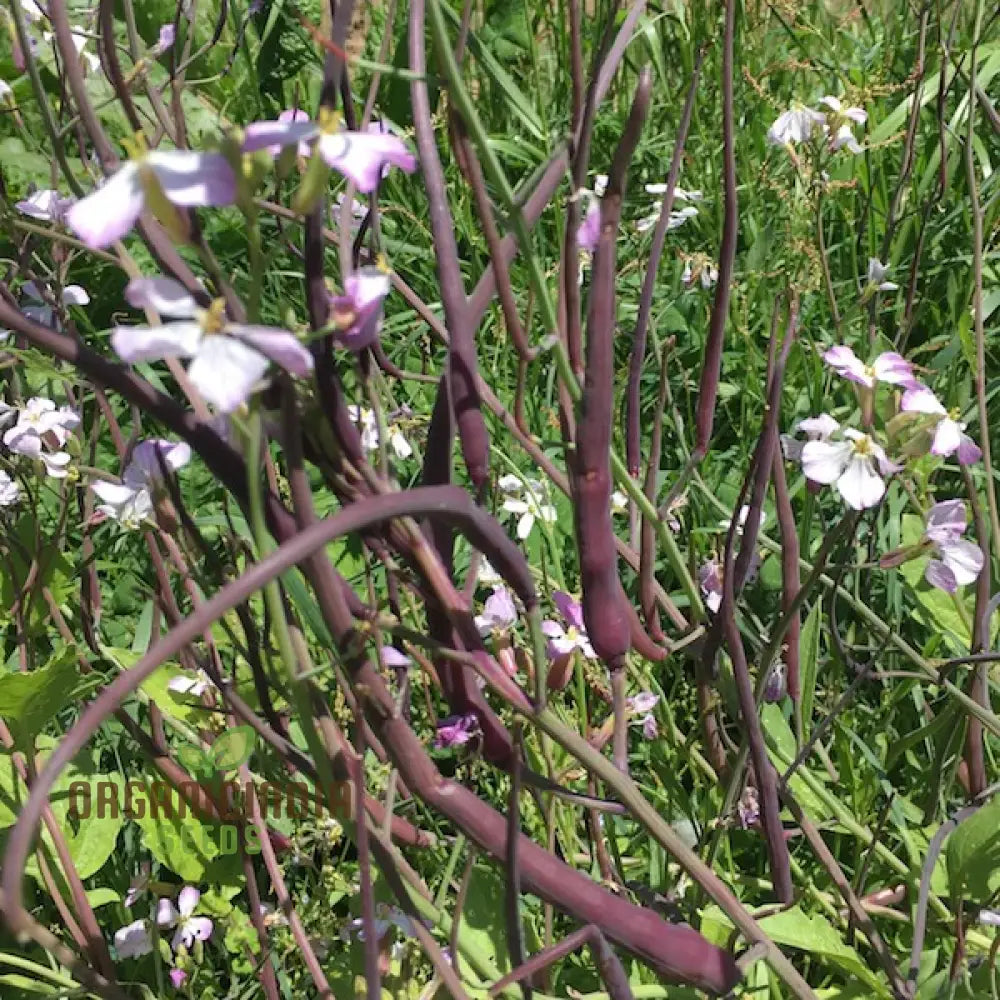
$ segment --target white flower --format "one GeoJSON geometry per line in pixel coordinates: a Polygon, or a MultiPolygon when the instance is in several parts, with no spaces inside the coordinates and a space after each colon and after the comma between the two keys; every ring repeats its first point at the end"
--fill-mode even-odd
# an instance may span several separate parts
{"type": "Polygon", "coordinates": [[[780,115],[771,126],[767,133],[767,142],[772,145],[783,145],[799,143],[809,139],[815,129],[825,125],[826,118],[823,113],[800,105],[796,105],[780,115]]]}
{"type": "Polygon", "coordinates": [[[827,117],[826,130],[835,132],[829,146],[833,152],[845,146],[853,154],[859,154],[862,150],[855,137],[852,124],[865,124],[867,120],[867,113],[862,109],[855,107],[844,107],[838,98],[831,96],[824,96],[819,102],[829,108],[831,112],[827,117]]]}
{"type": "Polygon", "coordinates": [[[115,327],[111,336],[112,345],[121,358],[131,363],[174,357],[193,358],[187,374],[201,395],[223,413],[231,413],[244,403],[261,380],[271,360],[299,377],[308,375],[313,369],[313,357],[293,334],[285,330],[262,326],[238,324],[225,319],[223,302],[218,300],[208,309],[201,309],[179,282],[166,278],[140,278],[131,280],[126,290],[126,298],[135,308],[149,308],[178,321],[155,326],[115,327]]]}
{"type": "Polygon", "coordinates": [[[213,922],[208,917],[197,917],[193,915],[201,896],[200,891],[190,886],[186,886],[180,892],[176,909],[171,899],[160,899],[157,908],[156,921],[160,928],[177,927],[171,943],[173,950],[177,951],[182,943],[189,951],[193,946],[195,940],[205,941],[210,937],[213,929],[213,922]]]}
{"type": "MultiPolygon", "coordinates": [[[[80,31],[72,30],[71,35],[73,44],[78,58],[85,68],[86,72],[95,73],[101,66],[99,57],[95,54],[85,50],[89,38],[80,31]]],[[[42,32],[42,40],[47,44],[53,42],[55,36],[50,32],[42,32]]]]}
{"type": "Polygon", "coordinates": [[[612,494],[611,499],[611,509],[613,514],[622,514],[628,512],[629,498],[625,493],[619,490],[615,490],[612,494]]]}
{"type": "MultiPolygon", "coordinates": [[[[796,425],[796,429],[806,434],[808,440],[826,440],[841,427],[831,415],[823,413],[817,417],[804,419],[796,425]]],[[[781,443],[786,460],[793,461],[800,461],[804,442],[797,440],[793,436],[785,434],[781,436],[781,443]]]]}
{"type": "MultiPolygon", "coordinates": [[[[43,294],[34,281],[27,281],[22,288],[22,293],[28,300],[28,304],[23,306],[22,311],[26,317],[44,326],[53,326],[55,317],[53,309],[44,300],[43,294]]],[[[89,304],[90,298],[86,290],[79,285],[71,284],[62,289],[60,298],[64,305],[72,305],[83,306],[89,304]]]]}
{"type": "Polygon", "coordinates": [[[12,479],[5,471],[0,470],[0,507],[6,507],[11,506],[18,501],[20,494],[20,488],[17,482],[12,479]]]}
{"type": "Polygon", "coordinates": [[[4,102],[9,99],[13,104],[13,91],[9,84],[7,84],[4,80],[0,79],[0,102],[4,102]]]}
{"type": "Polygon", "coordinates": [[[505,511],[519,515],[516,531],[517,537],[522,541],[528,538],[537,520],[553,524],[557,518],[556,510],[551,504],[542,502],[546,495],[542,483],[536,480],[529,480],[524,484],[516,475],[505,475],[498,480],[498,486],[508,495],[501,507],[505,511]]]}
{"type": "Polygon", "coordinates": [[[103,502],[97,509],[99,513],[120,523],[125,528],[136,529],[144,522],[152,519],[154,497],[165,489],[158,455],[162,457],[167,470],[175,471],[187,464],[191,455],[190,447],[184,442],[173,443],[161,440],[149,440],[138,445],[133,453],[132,460],[124,471],[122,484],[99,481],[92,484],[91,488],[103,502]]]}
{"type": "MultiPolygon", "coordinates": [[[[416,937],[415,929],[411,919],[397,907],[391,907],[381,902],[376,904],[373,925],[376,939],[381,940],[394,927],[398,929],[407,937],[416,937]]],[[[340,933],[341,939],[347,941],[354,935],[359,941],[364,941],[364,921],[360,917],[352,920],[342,927],[340,933]]]]}
{"type": "Polygon", "coordinates": [[[960,464],[965,465],[973,464],[979,460],[982,453],[980,448],[966,432],[966,424],[958,421],[959,411],[949,412],[930,389],[921,384],[904,392],[900,406],[902,411],[927,414],[937,418],[934,424],[934,435],[931,449],[932,454],[944,457],[957,452],[957,458],[960,464]]]}
{"type": "Polygon", "coordinates": [[[898,284],[884,279],[887,274],[889,269],[887,265],[883,265],[877,258],[870,257],[868,263],[867,279],[869,284],[874,286],[880,291],[893,291],[899,288],[898,284]]]}
{"type": "Polygon", "coordinates": [[[192,675],[177,675],[170,680],[167,686],[168,690],[184,695],[189,695],[193,697],[199,697],[207,690],[212,690],[214,685],[204,670],[199,669],[192,675]]]}
{"type": "Polygon", "coordinates": [[[146,920],[137,920],[117,930],[114,935],[114,944],[120,959],[139,958],[152,953],[152,942],[146,920]]]}
{"type": "MultiPolygon", "coordinates": [[[[701,190],[686,190],[679,186],[675,186],[674,193],[674,201],[702,201],[704,196],[701,190]]],[[[651,184],[647,184],[643,187],[647,193],[661,196],[666,193],[668,185],[665,183],[655,183],[651,184]]]]}
{"type": "Polygon", "coordinates": [[[595,175],[593,192],[598,198],[602,198],[606,192],[608,181],[609,180],[608,175],[600,174],[595,175]]]}
{"type": "Polygon", "coordinates": [[[61,222],[64,218],[66,210],[75,201],[72,197],[64,198],[59,195],[57,191],[50,189],[43,189],[34,192],[25,199],[16,203],[14,207],[23,214],[41,221],[61,222]]]}
{"type": "Polygon", "coordinates": [[[962,538],[967,526],[965,504],[958,499],[936,503],[926,516],[925,540],[931,544],[940,558],[930,559],[925,570],[925,577],[929,583],[949,593],[955,593],[958,587],[973,583],[979,577],[984,565],[984,555],[978,545],[962,538]]]}
{"type": "Polygon", "coordinates": [[[503,578],[495,569],[487,559],[483,557],[480,562],[477,574],[477,581],[487,586],[493,586],[503,583],[503,578]]]}
{"type": "MultiPolygon", "coordinates": [[[[379,447],[379,430],[374,411],[368,408],[363,408],[353,404],[347,406],[351,420],[360,425],[362,448],[368,452],[376,452],[379,447]]],[[[390,424],[388,428],[389,445],[400,460],[410,457],[414,450],[401,432],[390,424]]]]}
{"type": "Polygon", "coordinates": [[[891,462],[882,447],[869,436],[851,428],[842,432],[848,440],[839,442],[823,441],[808,441],[803,447],[801,457],[803,470],[807,478],[817,483],[834,484],[846,503],[857,511],[878,505],[885,492],[885,485],[882,476],[898,471],[901,467],[891,462]]]}
{"type": "Polygon", "coordinates": [[[33,397],[19,410],[17,423],[3,434],[3,442],[12,452],[41,461],[45,464],[48,475],[54,478],[65,478],[68,474],[68,466],[71,460],[66,452],[46,450],[45,445],[60,448],[68,439],[70,431],[80,424],[79,416],[67,407],[57,408],[51,400],[40,397],[33,397]]]}
{"type": "Polygon", "coordinates": [[[896,352],[885,352],[877,356],[871,364],[865,364],[856,356],[851,348],[844,345],[836,345],[823,353],[823,360],[837,371],[840,376],[868,388],[874,388],[877,381],[906,388],[915,388],[918,384],[912,375],[912,364],[896,352]]]}
{"type": "MultiPolygon", "coordinates": [[[[698,210],[693,206],[687,206],[681,209],[671,210],[666,231],[671,231],[680,227],[689,219],[698,215],[698,210]]],[[[635,226],[639,232],[645,232],[655,226],[660,217],[660,207],[656,206],[650,214],[638,220],[635,226]]]]}

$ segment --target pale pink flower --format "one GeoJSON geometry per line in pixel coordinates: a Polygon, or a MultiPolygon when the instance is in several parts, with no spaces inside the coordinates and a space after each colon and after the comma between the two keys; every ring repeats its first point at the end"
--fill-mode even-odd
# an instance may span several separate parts
{"type": "Polygon", "coordinates": [[[25,199],[16,203],[14,207],[23,214],[41,221],[60,222],[64,220],[66,211],[74,202],[75,198],[69,197],[63,198],[53,189],[43,189],[34,192],[25,199]]]}
{"type": "Polygon", "coordinates": [[[182,944],[189,950],[193,947],[195,940],[207,941],[214,930],[211,918],[194,916],[194,912],[200,902],[201,892],[192,886],[186,886],[180,891],[176,908],[171,899],[160,899],[157,907],[156,922],[161,929],[176,928],[171,944],[174,951],[178,950],[182,944]]]}
{"type": "Polygon", "coordinates": [[[376,189],[386,165],[395,165],[408,174],[417,169],[417,158],[408,150],[403,140],[394,135],[381,131],[350,132],[342,128],[334,115],[324,122],[315,122],[297,116],[293,119],[255,122],[246,127],[243,148],[244,154],[265,150],[273,155],[273,149],[315,142],[318,153],[328,166],[338,171],[354,184],[361,193],[369,193],[376,189]]]}
{"type": "Polygon", "coordinates": [[[871,389],[879,382],[911,388],[918,384],[913,376],[911,363],[895,352],[883,352],[870,365],[863,362],[854,354],[853,350],[845,345],[838,345],[825,351],[822,358],[842,377],[871,389]]]}
{"type": "Polygon", "coordinates": [[[815,129],[824,127],[826,118],[823,113],[800,105],[796,105],[782,113],[772,124],[767,133],[767,142],[772,145],[780,145],[795,144],[809,139],[815,129]]]}
{"type": "Polygon", "coordinates": [[[963,501],[956,499],[935,504],[926,515],[924,539],[932,545],[939,558],[929,560],[925,572],[925,578],[931,584],[950,593],[955,593],[958,587],[973,583],[979,577],[984,565],[984,555],[978,545],[961,537],[967,529],[967,515],[963,501]]]}
{"type": "Polygon", "coordinates": [[[517,610],[510,592],[506,587],[497,586],[484,604],[484,614],[475,617],[475,623],[481,634],[485,636],[495,631],[503,632],[515,623],[517,616],[517,610]]]}
{"type": "Polygon", "coordinates": [[[230,165],[221,153],[174,150],[149,152],[123,165],[94,192],[70,206],[64,215],[67,226],[90,248],[103,249],[125,236],[130,231],[145,208],[149,186],[156,183],[169,202],[180,207],[229,206],[236,198],[236,178],[230,165]]]}
{"type": "Polygon", "coordinates": [[[139,958],[152,953],[152,940],[147,923],[143,920],[137,920],[117,930],[114,934],[114,943],[119,959],[139,958]]]}
{"type": "Polygon", "coordinates": [[[580,249],[591,253],[595,251],[599,241],[601,229],[600,221],[601,211],[601,204],[597,198],[591,197],[584,218],[579,227],[577,235],[577,242],[580,249]]]}
{"type": "Polygon", "coordinates": [[[926,414],[935,418],[933,439],[930,453],[942,457],[957,453],[957,458],[960,464],[967,465],[977,462],[981,457],[981,450],[969,435],[965,433],[966,425],[958,420],[958,411],[949,412],[929,388],[919,384],[904,393],[900,405],[901,411],[926,414]]]}
{"type": "Polygon", "coordinates": [[[291,332],[277,328],[233,323],[225,318],[221,300],[208,309],[202,309],[180,284],[168,278],[140,278],[131,280],[126,290],[126,298],[135,308],[149,308],[178,321],[155,326],[115,327],[111,336],[112,345],[121,358],[131,363],[174,357],[192,358],[187,374],[200,393],[223,413],[230,413],[246,401],[262,378],[271,360],[300,378],[308,375],[313,369],[313,357],[291,332]]]}
{"type": "Polygon", "coordinates": [[[898,471],[901,467],[890,461],[883,448],[868,435],[852,429],[846,429],[843,433],[846,441],[807,441],[803,447],[801,457],[803,471],[808,479],[821,484],[834,484],[846,503],[856,511],[878,505],[885,492],[885,484],[882,477],[898,471]]]}
{"type": "Polygon", "coordinates": [[[470,713],[465,715],[452,716],[440,721],[437,725],[437,731],[435,739],[435,747],[439,749],[461,746],[471,741],[479,735],[480,729],[476,715],[470,713]]]}
{"type": "Polygon", "coordinates": [[[391,288],[390,275],[378,266],[366,266],[350,274],[344,281],[344,295],[330,297],[331,317],[338,328],[337,338],[350,350],[358,351],[371,345],[377,339],[381,326],[385,299],[391,288]]]}
{"type": "Polygon", "coordinates": [[[568,655],[578,650],[587,658],[596,659],[596,654],[590,643],[583,618],[582,605],[563,592],[558,590],[553,592],[553,600],[565,624],[551,620],[542,621],[541,630],[549,639],[548,647],[550,656],[554,659],[568,655]]]}
{"type": "Polygon", "coordinates": [[[718,613],[723,599],[723,591],[722,570],[718,562],[714,559],[706,562],[699,568],[699,584],[707,608],[714,613],[718,613]]]}
{"type": "Polygon", "coordinates": [[[830,148],[833,152],[845,147],[854,154],[862,153],[862,148],[854,136],[853,125],[857,124],[862,125],[867,121],[867,114],[863,109],[855,107],[844,107],[838,98],[831,96],[825,96],[818,102],[829,108],[830,112],[826,117],[825,125],[828,132],[833,133],[830,143],[830,148]]]}

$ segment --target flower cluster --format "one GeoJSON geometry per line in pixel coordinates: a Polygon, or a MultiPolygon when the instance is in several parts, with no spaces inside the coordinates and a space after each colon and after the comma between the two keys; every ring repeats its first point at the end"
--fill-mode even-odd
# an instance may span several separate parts
{"type": "Polygon", "coordinates": [[[791,146],[808,141],[816,132],[827,140],[831,153],[844,148],[857,155],[862,149],[855,136],[853,126],[867,123],[867,113],[859,107],[845,107],[837,97],[824,96],[817,102],[827,108],[825,112],[800,105],[796,105],[780,114],[768,131],[767,140],[770,145],[791,146]]]}
{"type": "Polygon", "coordinates": [[[525,481],[513,473],[499,477],[498,486],[506,496],[502,504],[503,511],[519,515],[516,530],[517,538],[523,541],[529,537],[537,520],[552,525],[557,519],[557,513],[554,506],[547,502],[547,492],[545,486],[539,481],[531,479],[525,481]]]}
{"type": "Polygon", "coordinates": [[[44,464],[48,475],[53,478],[64,478],[68,476],[71,457],[63,448],[69,439],[72,431],[79,426],[80,419],[77,413],[67,406],[57,407],[52,400],[42,397],[31,397],[19,410],[0,401],[0,424],[10,425],[3,435],[3,443],[12,453],[40,461],[44,464]]]}
{"type": "Polygon", "coordinates": [[[163,474],[164,469],[171,473],[187,464],[191,456],[191,449],[185,442],[175,443],[163,440],[149,440],[141,443],[134,450],[131,462],[124,468],[121,485],[103,481],[92,483],[91,488],[102,502],[95,511],[100,518],[110,518],[125,527],[135,529],[153,518],[155,501],[165,493],[166,485],[163,474]]]}

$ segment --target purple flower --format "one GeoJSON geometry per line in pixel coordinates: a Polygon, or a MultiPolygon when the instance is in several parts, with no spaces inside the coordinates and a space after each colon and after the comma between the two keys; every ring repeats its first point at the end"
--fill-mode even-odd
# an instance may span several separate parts
{"type": "Polygon", "coordinates": [[[577,242],[580,249],[591,253],[595,251],[600,237],[601,227],[600,223],[601,209],[600,201],[596,198],[590,197],[587,211],[578,229],[577,242]]]}
{"type": "Polygon", "coordinates": [[[706,606],[714,613],[718,613],[723,597],[722,569],[715,559],[706,562],[699,568],[699,583],[706,606]]]}
{"type": "Polygon", "coordinates": [[[318,152],[328,166],[340,172],[363,193],[369,193],[376,188],[387,165],[395,165],[407,173],[415,172],[418,162],[400,138],[382,131],[351,132],[343,129],[337,115],[323,115],[318,123],[299,116],[284,120],[255,122],[246,127],[243,148],[244,154],[264,150],[273,155],[274,149],[315,141],[318,152]]]}
{"type": "Polygon", "coordinates": [[[900,406],[902,411],[926,414],[936,418],[933,425],[934,431],[931,453],[942,457],[957,453],[957,458],[960,464],[967,465],[977,462],[981,457],[982,452],[970,436],[965,433],[966,425],[958,421],[959,411],[949,412],[929,388],[918,384],[905,391],[900,406]]]}
{"type": "Polygon", "coordinates": [[[758,794],[755,788],[747,785],[737,804],[737,813],[740,824],[745,830],[759,822],[760,815],[758,794]]]}
{"type": "Polygon", "coordinates": [[[74,197],[62,198],[57,191],[50,189],[44,189],[35,192],[22,201],[16,203],[15,207],[23,214],[41,221],[62,222],[65,217],[66,211],[74,202],[74,197]]]}
{"type": "Polygon", "coordinates": [[[175,989],[179,989],[187,979],[187,974],[184,970],[177,968],[172,968],[169,973],[170,980],[175,989]]]}
{"type": "Polygon", "coordinates": [[[388,667],[399,668],[404,668],[409,667],[412,662],[410,658],[394,647],[389,645],[384,645],[381,650],[381,656],[383,664],[388,667]]]}
{"type": "Polygon", "coordinates": [[[439,749],[449,748],[466,744],[479,734],[479,725],[477,717],[472,713],[463,715],[451,716],[439,722],[437,726],[437,732],[434,746],[439,749]]]}
{"type": "Polygon", "coordinates": [[[378,266],[367,266],[352,273],[344,281],[344,295],[330,297],[332,319],[339,329],[338,338],[349,350],[358,351],[371,345],[377,338],[381,327],[384,301],[391,288],[389,275],[378,266]]]}
{"type": "Polygon", "coordinates": [[[879,355],[870,365],[866,365],[854,354],[853,350],[845,345],[837,345],[824,352],[823,359],[842,377],[871,389],[878,381],[914,389],[918,384],[912,375],[912,364],[895,352],[886,352],[879,355]]]}
{"type": "Polygon", "coordinates": [[[933,558],[928,562],[925,572],[925,579],[931,584],[950,593],[955,593],[958,587],[973,583],[978,577],[984,565],[984,556],[978,545],[962,538],[967,526],[965,505],[963,501],[956,499],[937,503],[928,512],[925,523],[925,540],[930,543],[940,558],[933,558]]]}
{"type": "Polygon", "coordinates": [[[137,920],[117,930],[114,935],[114,943],[119,959],[136,958],[142,957],[152,952],[152,942],[146,921],[142,920],[137,920]]]}
{"type": "Polygon", "coordinates": [[[786,666],[781,660],[777,660],[770,667],[766,681],[763,695],[764,701],[773,703],[779,701],[784,697],[786,686],[786,666]]]}
{"type": "Polygon", "coordinates": [[[482,635],[487,635],[494,631],[503,631],[513,625],[517,618],[517,610],[509,590],[502,586],[497,586],[484,604],[484,614],[475,617],[476,625],[482,635]]]}
{"type": "Polygon", "coordinates": [[[176,150],[148,152],[124,165],[97,190],[68,208],[65,215],[67,225],[85,244],[94,249],[103,249],[125,236],[132,228],[145,207],[151,191],[155,197],[164,197],[173,205],[184,207],[230,205],[236,198],[236,178],[230,165],[221,153],[176,150]]]}
{"type": "Polygon", "coordinates": [[[660,697],[648,691],[643,691],[626,699],[626,704],[629,714],[643,717],[634,721],[642,726],[644,737],[648,740],[656,739],[659,733],[657,723],[653,711],[660,697]]]}
{"type": "Polygon", "coordinates": [[[564,657],[578,650],[587,658],[597,658],[588,638],[582,612],[582,605],[562,591],[554,591],[553,600],[567,627],[557,621],[547,620],[542,622],[541,629],[549,639],[548,648],[549,654],[552,659],[564,657]]]}
{"type": "Polygon", "coordinates": [[[173,23],[166,23],[160,27],[158,39],[152,51],[157,56],[161,55],[172,47],[176,39],[176,30],[173,23]]]}
{"type": "Polygon", "coordinates": [[[182,944],[189,950],[193,947],[195,940],[207,941],[212,934],[213,922],[210,918],[193,916],[200,900],[201,892],[192,886],[186,886],[180,891],[176,908],[170,899],[160,899],[157,907],[156,922],[161,929],[176,927],[171,946],[176,952],[182,944]]]}
{"type": "Polygon", "coordinates": [[[225,319],[223,302],[219,299],[208,309],[202,309],[180,284],[168,278],[140,278],[131,280],[126,289],[126,298],[133,307],[150,309],[181,321],[156,326],[114,327],[111,339],[115,351],[126,361],[133,363],[172,357],[188,357],[193,359],[187,373],[197,390],[223,413],[230,413],[246,401],[272,361],[296,376],[307,376],[313,368],[313,357],[291,332],[271,327],[237,324],[225,319]]]}

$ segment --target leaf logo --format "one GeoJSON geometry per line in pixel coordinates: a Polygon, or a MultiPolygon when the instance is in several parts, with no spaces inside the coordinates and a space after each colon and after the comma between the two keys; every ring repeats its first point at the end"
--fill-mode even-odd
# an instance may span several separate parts
{"type": "Polygon", "coordinates": [[[193,744],[181,745],[176,752],[178,760],[191,771],[207,777],[217,774],[225,775],[235,771],[249,760],[254,748],[254,733],[252,727],[244,725],[233,728],[219,735],[212,746],[206,750],[193,744]]]}

